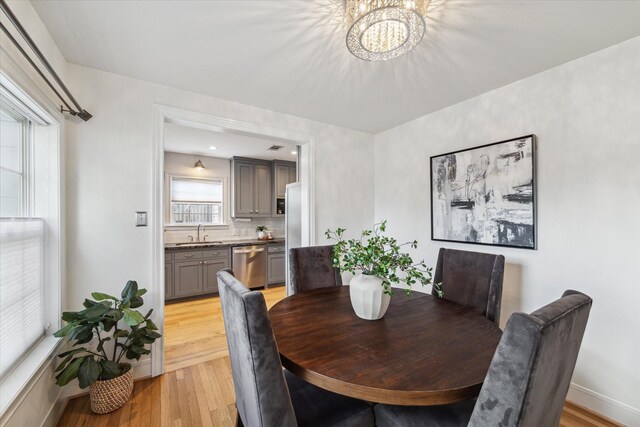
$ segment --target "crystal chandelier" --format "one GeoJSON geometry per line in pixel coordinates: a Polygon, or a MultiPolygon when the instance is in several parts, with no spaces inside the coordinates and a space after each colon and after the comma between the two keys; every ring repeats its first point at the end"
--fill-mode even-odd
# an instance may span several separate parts
{"type": "Polygon", "coordinates": [[[422,40],[425,30],[424,16],[430,0],[346,0],[346,15],[349,28],[346,40],[347,47],[352,54],[361,59],[372,61],[384,61],[400,56],[412,49],[422,40]]]}

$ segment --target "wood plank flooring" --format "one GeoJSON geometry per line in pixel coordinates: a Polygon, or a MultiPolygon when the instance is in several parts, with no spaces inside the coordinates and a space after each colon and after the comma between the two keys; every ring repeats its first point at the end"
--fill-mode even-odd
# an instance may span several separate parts
{"type": "MultiPolygon", "coordinates": [[[[157,427],[185,427],[234,426],[237,415],[230,367],[219,298],[215,297],[200,300],[170,304],[165,307],[165,374],[159,377],[136,381],[132,399],[122,408],[110,414],[96,415],[91,413],[88,396],[79,397],[69,402],[58,424],[59,427],[157,427]]],[[[620,425],[571,402],[566,402],[560,427],[599,427],[620,425]]],[[[263,291],[269,308],[285,296],[283,286],[263,291]]]]}

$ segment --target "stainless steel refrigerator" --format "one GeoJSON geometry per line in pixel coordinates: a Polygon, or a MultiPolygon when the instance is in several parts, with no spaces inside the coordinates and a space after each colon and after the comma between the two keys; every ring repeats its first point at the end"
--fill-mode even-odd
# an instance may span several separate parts
{"type": "Polygon", "coordinates": [[[286,292],[287,296],[292,294],[291,290],[289,272],[289,249],[300,247],[302,242],[302,226],[301,197],[301,184],[297,182],[286,185],[285,210],[285,245],[286,253],[285,258],[286,280],[286,292]]]}

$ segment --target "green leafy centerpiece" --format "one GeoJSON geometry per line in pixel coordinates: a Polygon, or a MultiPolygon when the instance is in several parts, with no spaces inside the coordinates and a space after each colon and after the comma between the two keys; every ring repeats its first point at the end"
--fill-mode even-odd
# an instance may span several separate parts
{"type": "Polygon", "coordinates": [[[440,284],[432,284],[432,269],[426,266],[424,260],[415,263],[409,254],[401,252],[403,247],[417,248],[417,241],[406,242],[399,244],[395,238],[385,235],[387,220],[375,224],[372,230],[363,230],[359,238],[344,240],[345,228],[338,228],[334,231],[328,230],[324,233],[327,238],[336,242],[334,248],[334,266],[354,274],[350,284],[350,290],[351,300],[354,310],[359,317],[369,320],[376,320],[383,317],[388,307],[391,295],[393,295],[392,285],[403,283],[407,284],[406,293],[410,295],[412,285],[419,283],[424,286],[431,284],[439,297],[443,296],[440,284]]]}
{"type": "Polygon", "coordinates": [[[154,310],[150,309],[145,316],[135,309],[141,307],[144,303],[142,296],[146,293],[146,289],[139,289],[136,281],[128,281],[121,294],[121,298],[98,292],[91,293],[94,300],[84,299],[84,310],[73,312],[64,312],[62,318],[68,324],[53,334],[57,337],[68,337],[74,348],[59,355],[63,360],[57,368],[56,384],[63,386],[77,378],[81,388],[90,387],[91,405],[92,410],[97,413],[107,413],[119,408],[129,400],[133,387],[133,377],[131,365],[124,360],[139,360],[142,356],[150,353],[146,346],[161,337],[156,326],[149,318],[154,310]]]}

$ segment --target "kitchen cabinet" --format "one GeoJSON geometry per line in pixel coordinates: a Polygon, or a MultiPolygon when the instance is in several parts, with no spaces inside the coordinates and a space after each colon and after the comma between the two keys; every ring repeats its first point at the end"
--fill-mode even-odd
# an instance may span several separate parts
{"type": "Polygon", "coordinates": [[[165,299],[169,299],[173,297],[173,264],[170,262],[165,262],[165,299]]]}
{"type": "Polygon", "coordinates": [[[295,162],[275,160],[273,162],[273,180],[274,184],[273,193],[273,202],[272,211],[274,217],[284,216],[283,210],[284,208],[284,200],[286,193],[286,185],[297,181],[297,167],[295,162]]]}
{"type": "Polygon", "coordinates": [[[275,244],[273,245],[269,245],[267,249],[267,285],[274,284],[280,284],[285,282],[285,249],[284,245],[279,245],[275,244]]]}
{"type": "Polygon", "coordinates": [[[220,249],[202,248],[178,248],[165,250],[165,300],[202,296],[218,292],[216,273],[221,269],[230,268],[230,249],[225,247],[220,249]]]}
{"type": "Polygon", "coordinates": [[[272,204],[272,162],[258,159],[253,159],[238,157],[234,157],[231,161],[231,199],[232,217],[237,218],[270,217],[272,204]]]}

